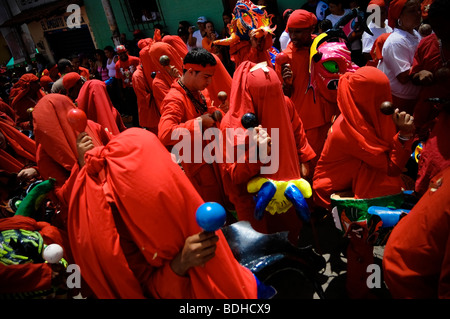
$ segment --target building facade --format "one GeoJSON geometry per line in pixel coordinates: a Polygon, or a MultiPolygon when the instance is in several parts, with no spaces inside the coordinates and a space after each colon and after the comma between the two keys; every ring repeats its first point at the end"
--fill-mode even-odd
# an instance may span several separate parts
{"type": "MultiPolygon", "coordinates": [[[[134,31],[139,29],[145,37],[153,37],[155,28],[162,28],[166,34],[176,34],[179,21],[187,21],[195,26],[198,16],[204,16],[214,22],[217,30],[221,30],[223,26],[222,15],[224,11],[231,11],[237,0],[212,0],[208,1],[198,0],[148,0],[144,1],[134,0],[0,0],[0,31],[16,64],[29,61],[39,52],[51,62],[79,53],[92,54],[95,49],[101,49],[109,45],[114,46],[118,44],[120,35],[125,36],[128,40],[132,40],[134,31]]],[[[279,12],[283,12],[287,8],[298,8],[307,0],[275,0],[279,12]]],[[[0,50],[0,58],[5,55],[0,50]]],[[[0,66],[8,61],[0,61],[0,66]]]]}

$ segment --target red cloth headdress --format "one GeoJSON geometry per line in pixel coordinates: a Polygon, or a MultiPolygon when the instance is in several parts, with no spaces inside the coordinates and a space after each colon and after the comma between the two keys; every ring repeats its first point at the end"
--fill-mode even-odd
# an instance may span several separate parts
{"type": "Polygon", "coordinates": [[[79,93],[77,100],[78,107],[86,113],[88,119],[100,124],[102,127],[107,128],[114,136],[125,130],[126,128],[119,113],[113,105],[111,101],[104,82],[99,80],[94,79],[86,82],[82,87],[79,93]]]}
{"type": "Polygon", "coordinates": [[[390,149],[390,144],[397,131],[391,116],[387,116],[380,112],[380,107],[381,103],[392,100],[389,80],[383,72],[373,67],[367,66],[359,69],[353,73],[347,72],[339,79],[337,100],[339,108],[344,119],[341,127],[356,140],[361,148],[375,155],[378,155],[390,149]]]}
{"type": "Polygon", "coordinates": [[[286,32],[289,28],[301,28],[299,29],[307,28],[311,27],[317,24],[317,17],[312,13],[306,10],[300,9],[299,9],[292,12],[288,20],[286,28],[286,32]]]}
{"type": "Polygon", "coordinates": [[[391,28],[395,28],[396,27],[396,23],[399,18],[404,7],[408,0],[392,0],[389,5],[388,16],[388,23],[391,28]]]}
{"type": "Polygon", "coordinates": [[[187,54],[188,53],[188,49],[186,45],[183,41],[179,36],[171,35],[167,35],[162,38],[162,42],[170,44],[170,45],[176,49],[180,56],[180,57],[184,58],[187,54]]]}
{"type": "MultiPolygon", "coordinates": [[[[13,149],[18,157],[29,160],[31,162],[35,162],[36,145],[34,141],[26,136],[12,125],[10,121],[0,118],[0,132],[4,135],[7,142],[13,149]]],[[[18,158],[13,156],[4,150],[0,149],[0,169],[12,173],[18,173],[22,169],[23,169],[26,163],[18,158]]]]}
{"type": "Polygon", "coordinates": [[[63,76],[63,85],[66,90],[67,91],[76,85],[76,84],[81,78],[81,77],[78,73],[74,72],[70,72],[63,76]]]}

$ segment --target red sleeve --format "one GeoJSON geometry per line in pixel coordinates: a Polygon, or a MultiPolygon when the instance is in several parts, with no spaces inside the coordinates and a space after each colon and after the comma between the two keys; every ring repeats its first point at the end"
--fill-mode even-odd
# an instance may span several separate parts
{"type": "Polygon", "coordinates": [[[190,278],[180,276],[174,273],[171,267],[169,261],[161,267],[157,269],[153,272],[148,284],[148,288],[151,293],[155,298],[167,299],[190,299],[196,297],[187,295],[193,290],[191,286],[190,278]],[[170,282],[170,286],[166,284],[170,282]]]}
{"type": "Polygon", "coordinates": [[[182,139],[182,135],[177,139],[172,137],[172,133],[175,129],[179,128],[183,128],[188,130],[192,135],[194,131],[200,129],[199,121],[197,118],[189,120],[183,122],[184,115],[184,111],[186,107],[186,102],[181,99],[181,97],[176,96],[170,91],[162,103],[161,108],[161,117],[158,128],[158,136],[161,141],[164,145],[174,145],[182,139]]]}
{"type": "Polygon", "coordinates": [[[287,97],[285,97],[288,110],[291,120],[299,158],[300,162],[303,163],[307,162],[316,157],[316,154],[313,149],[310,145],[308,141],[303,127],[303,123],[298,115],[298,114],[292,101],[287,97]]]}
{"type": "Polygon", "coordinates": [[[157,78],[155,78],[152,85],[153,97],[154,95],[155,101],[157,106],[161,113],[161,109],[162,103],[164,99],[168,94],[170,90],[170,87],[166,87],[168,86],[162,81],[157,78]]]}
{"type": "Polygon", "coordinates": [[[0,286],[0,293],[19,293],[37,291],[46,290],[51,288],[51,281],[52,269],[47,263],[30,263],[18,265],[12,265],[6,266],[0,263],[0,276],[2,284],[0,286]]]}

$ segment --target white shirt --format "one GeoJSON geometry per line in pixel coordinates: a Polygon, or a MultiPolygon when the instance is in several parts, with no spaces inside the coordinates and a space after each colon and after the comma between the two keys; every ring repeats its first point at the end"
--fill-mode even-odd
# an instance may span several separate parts
{"type": "Polygon", "coordinates": [[[340,16],[332,14],[327,15],[325,18],[326,19],[330,20],[332,23],[333,28],[337,22],[343,17],[350,12],[351,12],[351,9],[347,9],[349,8],[345,9],[344,10],[344,14],[340,16]]]}
{"type": "MultiPolygon", "coordinates": [[[[197,38],[196,39],[196,45],[195,47],[199,48],[203,48],[202,43],[203,38],[201,34],[200,30],[196,30],[195,32],[194,30],[193,37],[197,38]]],[[[216,30],[216,39],[220,38],[219,37],[219,36],[216,30]]]]}
{"type": "Polygon", "coordinates": [[[289,36],[289,33],[285,31],[281,34],[279,39],[280,43],[280,47],[281,51],[284,51],[287,47],[291,40],[289,36]]]}
{"type": "Polygon", "coordinates": [[[385,22],[385,26],[386,27],[382,28],[376,25],[373,21],[369,23],[368,28],[372,31],[373,35],[374,36],[372,36],[366,32],[363,33],[362,38],[362,52],[365,53],[370,53],[372,49],[373,45],[375,41],[381,34],[388,33],[392,33],[392,29],[388,24],[388,20],[386,20],[385,22]]]}
{"type": "Polygon", "coordinates": [[[201,32],[200,30],[196,30],[195,32],[194,30],[193,37],[197,38],[196,39],[196,47],[198,48],[202,48],[203,46],[202,47],[202,42],[203,36],[202,38],[201,32]]]}
{"type": "Polygon", "coordinates": [[[419,95],[420,87],[415,85],[410,81],[405,84],[400,83],[397,78],[398,75],[410,69],[412,65],[415,52],[421,38],[420,34],[414,29],[414,35],[400,29],[394,28],[393,32],[387,39],[383,46],[382,53],[383,59],[379,62],[378,69],[384,72],[389,79],[391,86],[392,95],[404,99],[415,99],[419,95]]]}
{"type": "Polygon", "coordinates": [[[114,62],[115,57],[114,56],[110,63],[108,63],[108,61],[106,66],[108,70],[108,76],[111,77],[115,77],[116,75],[116,70],[115,68],[116,62],[114,62]]]}

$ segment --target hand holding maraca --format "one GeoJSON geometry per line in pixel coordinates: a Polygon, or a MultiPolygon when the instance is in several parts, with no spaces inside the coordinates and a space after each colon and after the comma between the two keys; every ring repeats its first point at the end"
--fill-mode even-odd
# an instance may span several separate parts
{"type": "Polygon", "coordinates": [[[85,163],[84,156],[86,152],[95,147],[91,137],[84,131],[87,125],[87,119],[86,115],[84,111],[78,108],[72,108],[68,113],[67,118],[69,123],[76,133],[79,133],[76,140],[76,143],[78,155],[78,162],[81,168],[85,163]]]}
{"type": "Polygon", "coordinates": [[[224,91],[220,91],[218,94],[218,99],[219,99],[221,103],[218,107],[220,109],[225,113],[227,113],[229,109],[229,103],[227,100],[228,96],[226,92],[224,91]]]}
{"type": "Polygon", "coordinates": [[[170,265],[173,271],[180,276],[185,276],[190,268],[198,266],[204,266],[204,264],[214,257],[217,243],[219,238],[215,233],[215,231],[222,227],[226,221],[226,211],[220,204],[213,202],[208,202],[201,205],[196,212],[196,218],[197,224],[204,230],[201,232],[191,236],[186,239],[185,244],[182,250],[172,261],[170,265]]]}

